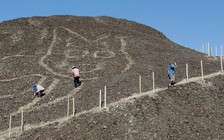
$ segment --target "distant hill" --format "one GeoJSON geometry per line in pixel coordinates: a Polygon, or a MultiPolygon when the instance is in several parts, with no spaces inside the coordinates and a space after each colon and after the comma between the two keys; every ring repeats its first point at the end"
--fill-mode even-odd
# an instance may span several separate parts
{"type": "Polygon", "coordinates": [[[41,17],[21,18],[0,23],[0,136],[3,140],[8,137],[8,131],[9,115],[12,114],[12,136],[16,139],[80,139],[106,140],[169,139],[223,139],[223,94],[223,77],[218,74],[214,77],[206,79],[205,83],[194,81],[178,85],[173,89],[166,89],[168,83],[167,74],[167,65],[171,62],[177,62],[177,82],[186,78],[185,65],[189,64],[189,78],[201,76],[201,68],[200,61],[203,61],[204,76],[221,70],[219,58],[206,56],[206,55],[179,45],[171,41],[162,33],[150,27],[123,19],[108,17],[49,16],[51,17],[41,17]],[[102,97],[104,92],[104,86],[107,86],[107,102],[110,106],[108,111],[99,111],[98,107],[99,90],[102,89],[102,97]],[[81,87],[75,89],[70,72],[73,65],[77,66],[80,70],[82,83],[81,87]],[[33,98],[32,83],[38,83],[45,87],[46,95],[41,98],[33,98]],[[72,96],[75,100],[76,116],[71,118],[67,121],[66,113],[67,107],[67,97],[70,97],[70,114],[72,105],[72,96]],[[24,133],[19,133],[21,111],[23,106],[24,112],[24,133]],[[155,72],[155,89],[161,89],[161,92],[145,94],[152,90],[152,72],[155,72]],[[139,76],[141,76],[142,93],[150,96],[132,96],[139,92],[139,76]]]}

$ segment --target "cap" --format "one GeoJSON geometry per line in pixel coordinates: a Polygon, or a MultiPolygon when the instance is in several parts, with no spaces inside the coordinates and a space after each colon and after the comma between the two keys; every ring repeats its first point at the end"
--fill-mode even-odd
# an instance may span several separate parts
{"type": "Polygon", "coordinates": [[[72,69],[76,68],[76,66],[72,66],[72,69]]]}
{"type": "Polygon", "coordinates": [[[32,84],[32,88],[36,88],[37,85],[36,84],[32,84]]]}

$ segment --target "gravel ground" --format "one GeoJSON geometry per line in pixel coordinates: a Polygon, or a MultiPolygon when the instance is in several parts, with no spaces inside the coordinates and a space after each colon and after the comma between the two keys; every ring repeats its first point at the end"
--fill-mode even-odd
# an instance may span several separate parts
{"type": "Polygon", "coordinates": [[[0,130],[0,134],[7,134],[9,114],[13,114],[13,128],[20,126],[20,108],[25,107],[24,111],[25,131],[21,134],[12,134],[17,139],[86,139],[101,140],[171,139],[222,139],[223,121],[222,111],[223,101],[222,95],[223,91],[223,77],[221,76],[206,80],[205,84],[196,82],[178,86],[173,89],[162,91],[154,98],[146,96],[126,103],[118,107],[110,107],[109,111],[99,112],[95,109],[98,105],[99,89],[104,93],[104,86],[107,86],[107,94],[108,104],[115,102],[123,98],[129,97],[139,92],[139,77],[141,74],[142,84],[142,92],[152,90],[152,72],[155,72],[155,88],[162,88],[166,87],[168,83],[167,76],[167,65],[171,62],[176,62],[178,66],[177,71],[177,82],[185,78],[185,64],[189,63],[189,77],[201,76],[200,60],[203,60],[204,75],[219,71],[220,67],[220,60],[216,57],[207,57],[206,55],[179,45],[171,41],[164,35],[160,32],[150,27],[122,19],[117,19],[109,17],[87,17],[65,16],[52,16],[50,17],[37,17],[17,19],[0,23],[0,119],[1,123],[0,130]],[[82,86],[74,90],[73,80],[69,73],[74,64],[80,69],[81,75],[82,86]],[[70,96],[70,106],[72,102],[71,96],[74,97],[77,116],[66,122],[66,116],[67,96],[70,96]],[[46,95],[41,98],[33,98],[31,83],[38,83],[45,87],[46,91],[46,95]]]}

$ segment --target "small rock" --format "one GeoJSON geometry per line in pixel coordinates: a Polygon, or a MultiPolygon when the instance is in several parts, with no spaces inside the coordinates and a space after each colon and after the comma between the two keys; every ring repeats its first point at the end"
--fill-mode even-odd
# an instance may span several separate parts
{"type": "Polygon", "coordinates": [[[105,125],[104,124],[103,129],[106,129],[108,127],[105,125]]]}

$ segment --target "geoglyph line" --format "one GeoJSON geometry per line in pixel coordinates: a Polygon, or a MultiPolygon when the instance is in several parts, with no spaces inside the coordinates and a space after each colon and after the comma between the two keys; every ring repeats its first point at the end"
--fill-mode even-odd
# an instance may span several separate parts
{"type": "Polygon", "coordinates": [[[31,75],[26,75],[18,77],[17,77],[10,79],[6,79],[0,80],[2,82],[7,82],[19,79],[28,77],[37,76],[43,77],[43,75],[39,74],[33,74],[31,75]]]}
{"type": "Polygon", "coordinates": [[[53,38],[52,43],[51,43],[49,48],[48,49],[47,53],[42,57],[41,58],[39,61],[39,64],[45,68],[50,72],[55,75],[66,78],[69,78],[69,76],[60,74],[53,71],[53,69],[52,69],[45,64],[44,61],[47,57],[48,56],[52,54],[52,50],[56,42],[57,37],[57,33],[56,32],[57,28],[56,27],[53,31],[53,38]]]}
{"type": "MultiPolygon", "coordinates": [[[[143,92],[142,94],[136,93],[131,96],[121,99],[115,102],[109,104],[108,107],[117,107],[120,105],[130,101],[133,99],[139,98],[143,96],[149,96],[151,97],[156,96],[156,92],[162,91],[168,89],[166,88],[161,88],[154,91],[143,92]]],[[[65,99],[69,96],[71,96],[75,94],[78,90],[79,89],[74,89],[66,96],[61,97],[54,100],[50,102],[43,104],[42,105],[38,107],[33,107],[31,110],[31,106],[32,106],[38,102],[34,100],[34,101],[29,104],[28,104],[23,108],[27,110],[26,111],[30,110],[28,111],[39,109],[42,107],[46,107],[53,104],[57,103],[65,99]]],[[[46,54],[40,59],[39,64],[46,68],[49,71],[55,75],[57,75],[63,77],[68,78],[69,76],[62,75],[55,72],[44,63],[44,59],[46,59],[48,55],[51,55],[52,53],[53,46],[55,45],[57,36],[56,31],[56,29],[54,29],[53,36],[53,40],[46,54]]],[[[56,120],[46,122],[42,122],[39,124],[26,124],[25,126],[25,130],[28,130],[47,126],[50,124],[57,122],[60,124],[64,123],[68,121],[68,117],[61,117],[63,118],[54,119],[56,120]]],[[[126,42],[123,37],[120,38],[121,44],[121,51],[125,56],[126,60],[127,58],[128,63],[126,67],[121,73],[125,72],[130,69],[134,62],[133,60],[125,50],[126,48],[126,42]]],[[[75,117],[79,117],[80,115],[92,112],[93,113],[97,113],[103,111],[96,107],[89,110],[85,110],[76,114],[75,117]]],[[[202,78],[200,77],[194,77],[187,80],[189,81],[184,80],[180,81],[177,85],[184,84],[200,80],[202,78]]],[[[59,80],[58,79],[54,79],[53,83],[50,85],[48,91],[51,92],[59,82],[59,80]]],[[[14,135],[18,136],[22,133],[16,131],[20,130],[19,129],[19,127],[15,127],[11,129],[14,135]]],[[[9,135],[7,129],[6,131],[0,132],[0,138],[5,138],[9,135]]],[[[63,28],[70,32],[78,36],[88,42],[90,42],[89,40],[74,32],[69,29],[65,28],[63,28]]],[[[210,78],[221,74],[221,72],[216,72],[218,73],[213,73],[204,77],[205,78],[210,78]]],[[[47,79],[44,77],[37,83],[40,83],[47,79]]],[[[20,113],[21,107],[18,111],[13,114],[14,115],[20,113]]],[[[0,80],[3,81],[11,81],[13,79],[6,79],[8,80],[0,80]]],[[[13,78],[14,81],[16,79],[21,78],[21,77],[17,77],[19,78],[13,78]]],[[[69,119],[72,118],[70,115],[69,119]]],[[[25,76],[21,76],[23,77],[27,77],[25,76]]]]}
{"type": "Polygon", "coordinates": [[[97,22],[105,25],[109,25],[102,19],[99,18],[101,17],[96,17],[98,16],[94,17],[94,18],[96,21],[97,22]]]}
{"type": "MultiPolygon", "coordinates": [[[[81,86],[72,90],[67,96],[64,96],[56,99],[50,102],[43,104],[40,106],[35,106],[31,108],[26,108],[26,111],[24,112],[28,113],[28,112],[37,110],[43,107],[48,107],[50,105],[55,104],[63,100],[73,96],[82,88],[83,84],[81,84],[81,86]]],[[[67,116],[65,117],[60,118],[53,120],[55,121],[42,122],[39,124],[26,124],[24,128],[25,131],[28,130],[41,127],[45,127],[50,124],[52,124],[56,122],[63,123],[68,120],[67,116]]],[[[20,128],[21,127],[13,127],[12,130],[12,137],[19,137],[21,135],[20,128]]],[[[8,130],[0,132],[0,139],[6,139],[8,136],[8,130]]],[[[23,108],[21,108],[16,112],[11,115],[15,115],[21,113],[21,109],[23,108]]],[[[83,111],[82,113],[83,113],[87,111],[83,111]]],[[[71,116],[70,117],[71,119],[71,116]]]]}
{"type": "MultiPolygon", "coordinates": [[[[27,111],[30,110],[31,112],[31,110],[40,109],[42,107],[48,107],[46,106],[51,105],[60,102],[60,101],[65,99],[69,96],[73,95],[74,94],[67,94],[69,95],[59,98],[58,98],[52,101],[37,107],[33,107],[40,99],[37,98],[33,100],[33,101],[28,104],[24,106],[19,108],[16,112],[15,112],[10,115],[16,115],[20,113],[22,108],[27,111]],[[32,109],[31,108],[32,106],[32,109]]],[[[39,64],[46,68],[49,71],[55,75],[68,78],[70,76],[65,76],[57,73],[55,72],[44,63],[44,61],[47,57],[48,56],[52,54],[52,50],[56,42],[57,35],[56,33],[57,27],[53,32],[53,39],[51,44],[49,48],[48,49],[47,53],[39,60],[39,64]]],[[[55,87],[57,85],[59,81],[58,79],[54,79],[53,83],[48,87],[47,92],[51,92],[55,87]]],[[[44,76],[39,74],[34,74],[34,76],[41,76],[42,78],[38,82],[38,84],[40,84],[44,81],[45,81],[47,77],[43,77],[44,76]]],[[[65,29],[68,31],[80,37],[85,40],[85,41],[90,42],[89,40],[83,37],[75,32],[72,31],[68,29],[65,29]]],[[[25,75],[27,76],[23,76],[11,79],[3,80],[0,81],[10,81],[21,78],[25,77],[29,77],[32,75],[25,75]]],[[[94,41],[98,41],[100,40],[108,37],[110,35],[106,36],[105,36],[94,41]]],[[[8,56],[11,57],[21,57],[25,55],[16,55],[14,56],[8,56]]],[[[76,90],[72,90],[72,92],[71,93],[77,92],[77,88],[76,90]]],[[[99,67],[98,65],[96,69],[93,70],[99,69],[99,67]]],[[[95,79],[97,78],[90,78],[90,80],[95,79]]],[[[3,96],[6,97],[12,96],[10,95],[8,96],[3,96]]],[[[5,59],[9,57],[6,57],[2,59],[5,59]]],[[[16,127],[15,128],[16,130],[16,127]]]]}
{"type": "Polygon", "coordinates": [[[101,40],[108,38],[110,35],[110,34],[106,35],[105,35],[93,41],[93,43],[95,43],[101,40]]]}
{"type": "MultiPolygon", "coordinates": [[[[56,30],[57,32],[57,28],[55,28],[53,32],[53,39],[51,44],[49,48],[48,49],[47,53],[42,57],[41,58],[39,61],[39,64],[45,68],[50,72],[55,75],[66,78],[70,78],[71,77],[67,75],[63,75],[53,71],[54,70],[49,67],[48,66],[48,65],[44,63],[44,61],[48,56],[52,54],[52,51],[55,44],[56,43],[57,35],[56,30]]],[[[94,78],[94,77],[92,78],[87,78],[83,80],[93,80],[98,78],[94,78]]],[[[62,27],[63,28],[69,30],[71,30],[63,27],[62,27]]],[[[94,68],[93,72],[95,70],[94,68]]],[[[80,73],[82,73],[81,71],[80,73]]],[[[97,68],[98,70],[98,67],[97,68]]]]}
{"type": "Polygon", "coordinates": [[[4,96],[0,96],[0,99],[7,98],[9,98],[13,96],[11,95],[2,95],[4,96]]]}
{"type": "MultiPolygon", "coordinates": [[[[109,104],[108,106],[109,108],[112,107],[116,108],[123,104],[125,104],[133,99],[142,98],[140,97],[146,96],[153,97],[157,95],[155,94],[161,91],[167,90],[167,88],[168,87],[164,88],[155,89],[155,91],[152,90],[147,92],[142,92],[141,94],[137,93],[133,94],[133,95],[119,100],[115,102],[109,104]]],[[[65,117],[60,118],[53,120],[55,121],[50,121],[38,124],[27,124],[24,126],[25,130],[35,129],[38,128],[42,128],[47,126],[50,124],[56,123],[56,122],[60,124],[68,122],[72,117],[71,115],[69,118],[65,117]]],[[[75,115],[75,117],[78,117],[83,114],[90,113],[98,113],[104,111],[103,109],[99,109],[98,107],[94,107],[94,108],[80,112],[75,115]]],[[[179,85],[186,84],[191,82],[195,82],[202,79],[200,78],[202,77],[192,77],[191,79],[190,77],[188,81],[185,79],[178,83],[176,84],[179,85]]],[[[203,77],[205,78],[211,78],[219,75],[223,75],[223,73],[221,72],[214,72],[216,73],[212,73],[206,76],[203,77]]],[[[15,128],[12,128],[13,135],[18,137],[22,134],[18,131],[19,128],[17,127],[13,127],[15,128]]],[[[0,132],[0,138],[7,138],[8,134],[8,133],[7,129],[6,131],[0,132]]]]}
{"type": "Polygon", "coordinates": [[[131,67],[134,63],[134,61],[128,53],[127,51],[126,53],[126,46],[127,44],[123,37],[120,37],[121,45],[121,50],[120,51],[124,54],[126,59],[128,62],[128,63],[125,69],[120,72],[123,73],[130,69],[131,67]]]}
{"type": "MultiPolygon", "coordinates": [[[[20,113],[21,113],[22,107],[25,111],[26,110],[32,107],[38,102],[41,100],[38,98],[34,98],[36,99],[32,100],[32,102],[30,102],[27,104],[21,107],[15,112],[11,113],[11,115],[16,115],[20,113]]],[[[38,82],[38,84],[42,84],[47,78],[48,77],[42,77],[38,82]]]]}
{"type": "Polygon", "coordinates": [[[42,76],[42,77],[38,82],[39,86],[40,85],[48,78],[46,76],[42,76]]]}
{"type": "MultiPolygon", "coordinates": [[[[42,78],[37,82],[40,84],[47,79],[46,78],[46,77],[40,74],[33,74],[31,75],[27,75],[14,78],[10,79],[8,79],[0,80],[2,82],[8,82],[19,79],[29,77],[35,76],[39,76],[42,78]]],[[[1,96],[0,99],[13,97],[13,95],[3,95],[5,96],[1,96]]],[[[28,89],[24,91],[17,94],[18,95],[19,94],[20,95],[25,93],[29,91],[31,91],[31,89],[28,89]]]]}
{"type": "MultiPolygon", "coordinates": [[[[51,101],[51,98],[49,102],[41,104],[42,105],[36,106],[32,106],[35,104],[40,100],[39,98],[33,99],[35,100],[22,108],[24,109],[26,113],[37,110],[42,109],[40,108],[48,107],[54,104],[59,103],[59,102],[64,100],[68,98],[69,97],[73,96],[82,88],[83,84],[83,82],[80,87],[76,88],[71,91],[65,96],[60,97],[55,99],[51,101]]],[[[12,115],[16,115],[20,113],[21,113],[21,111],[22,107],[21,107],[14,113],[12,113],[12,115]]],[[[50,85],[52,85],[56,86],[58,83],[56,85],[56,80],[54,84],[54,82],[50,85]]],[[[48,93],[49,95],[49,92],[48,93]]]]}
{"type": "Polygon", "coordinates": [[[12,57],[37,57],[34,55],[21,55],[17,54],[19,55],[15,55],[7,56],[4,57],[0,60],[4,60],[12,57]]]}
{"type": "Polygon", "coordinates": [[[60,27],[66,30],[70,33],[74,34],[82,39],[87,42],[90,43],[90,40],[89,40],[76,32],[64,27],[60,27]]]}
{"type": "Polygon", "coordinates": [[[50,93],[58,84],[60,80],[55,78],[54,77],[52,84],[46,89],[46,93],[50,93]]]}

